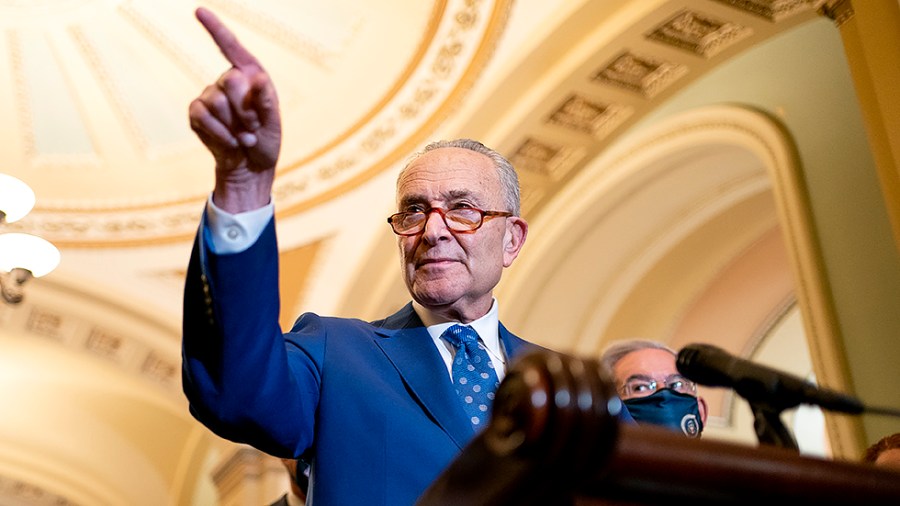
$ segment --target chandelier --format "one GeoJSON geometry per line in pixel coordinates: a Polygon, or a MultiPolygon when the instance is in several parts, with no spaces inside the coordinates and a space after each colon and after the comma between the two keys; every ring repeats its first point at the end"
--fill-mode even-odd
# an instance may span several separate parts
{"type": "MultiPolygon", "coordinates": [[[[22,301],[24,296],[23,285],[33,277],[40,277],[52,271],[59,264],[60,254],[56,246],[41,238],[27,233],[0,233],[0,292],[5,303],[16,304],[22,301]]],[[[29,186],[17,178],[0,173],[0,227],[19,220],[29,213],[35,204],[35,195],[29,186]]]]}

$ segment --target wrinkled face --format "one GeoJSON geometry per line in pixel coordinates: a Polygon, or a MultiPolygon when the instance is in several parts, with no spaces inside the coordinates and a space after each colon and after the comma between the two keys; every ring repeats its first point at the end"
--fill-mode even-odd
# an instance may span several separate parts
{"type": "MultiPolygon", "coordinates": [[[[617,390],[628,381],[633,378],[654,379],[658,384],[663,384],[667,378],[673,375],[680,375],[676,365],[676,357],[666,350],[649,348],[637,350],[627,354],[614,364],[612,372],[617,390]]],[[[705,400],[698,396],[698,406],[702,422],[706,424],[707,410],[705,400]]]]}
{"type": "MultiPolygon", "coordinates": [[[[503,268],[511,265],[518,254],[527,232],[527,224],[519,217],[498,217],[485,220],[480,228],[473,232],[454,232],[449,230],[439,213],[430,213],[424,230],[415,236],[397,236],[406,286],[416,302],[443,315],[466,322],[476,319],[490,310],[493,289],[500,279],[503,268]]],[[[463,148],[442,148],[428,152],[412,162],[398,182],[398,211],[424,211],[435,208],[447,210],[464,207],[472,207],[487,211],[507,211],[498,172],[488,157],[463,148]]]]}
{"type": "Polygon", "coordinates": [[[621,358],[613,367],[613,372],[617,389],[631,378],[645,378],[654,379],[661,383],[666,378],[674,374],[679,374],[675,362],[676,358],[670,353],[665,350],[657,349],[642,349],[630,353],[621,358]]]}

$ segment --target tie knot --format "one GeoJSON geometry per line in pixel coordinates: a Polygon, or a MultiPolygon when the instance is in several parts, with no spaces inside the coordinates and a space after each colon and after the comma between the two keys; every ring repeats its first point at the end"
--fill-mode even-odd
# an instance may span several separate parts
{"type": "Polygon", "coordinates": [[[478,335],[476,331],[470,327],[462,325],[456,324],[447,329],[442,336],[456,348],[464,347],[468,344],[477,344],[478,340],[478,335]]]}

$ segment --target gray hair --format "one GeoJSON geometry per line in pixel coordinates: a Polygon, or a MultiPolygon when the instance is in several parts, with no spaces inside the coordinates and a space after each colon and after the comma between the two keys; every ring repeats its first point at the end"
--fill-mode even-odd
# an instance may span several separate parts
{"type": "Polygon", "coordinates": [[[657,349],[666,351],[677,357],[677,352],[671,348],[660,342],[644,339],[631,339],[616,341],[607,346],[602,354],[600,359],[602,367],[611,375],[614,367],[623,357],[635,351],[647,349],[657,349]]]}
{"type": "Polygon", "coordinates": [[[507,210],[517,217],[520,213],[520,192],[518,176],[512,164],[500,153],[475,140],[464,138],[452,140],[440,140],[429,143],[424,149],[414,154],[407,162],[398,177],[398,184],[409,167],[411,163],[426,153],[441,148],[463,148],[484,155],[490,158],[498,172],[501,185],[503,189],[507,210]]]}

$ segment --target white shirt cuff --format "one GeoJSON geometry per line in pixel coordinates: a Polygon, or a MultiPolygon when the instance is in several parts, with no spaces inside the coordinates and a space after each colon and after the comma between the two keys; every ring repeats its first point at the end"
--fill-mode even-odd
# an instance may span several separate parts
{"type": "Polygon", "coordinates": [[[214,205],[211,193],[206,205],[207,224],[211,239],[210,247],[215,254],[228,254],[239,253],[247,249],[255,243],[267,225],[274,215],[274,206],[272,202],[261,208],[243,213],[231,214],[214,205]]]}

